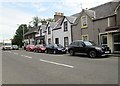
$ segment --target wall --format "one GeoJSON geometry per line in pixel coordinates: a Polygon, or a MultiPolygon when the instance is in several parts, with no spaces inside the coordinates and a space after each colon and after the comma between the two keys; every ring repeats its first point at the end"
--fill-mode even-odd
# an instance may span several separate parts
{"type": "Polygon", "coordinates": [[[64,22],[68,20],[65,18],[61,26],[63,28],[56,30],[54,30],[53,33],[53,41],[55,44],[55,38],[59,38],[59,45],[60,43],[63,47],[64,45],[64,37],[68,37],[69,43],[70,45],[71,41],[71,25],[68,21],[68,31],[64,32],[64,22]]]}
{"type": "Polygon", "coordinates": [[[117,25],[120,25],[120,6],[117,11],[117,25]]]}
{"type": "Polygon", "coordinates": [[[79,19],[78,24],[77,25],[72,27],[72,28],[73,41],[76,40],[82,40],[82,35],[87,35],[88,34],[89,35],[88,39],[89,37],[89,40],[94,40],[94,36],[93,32],[94,34],[93,29],[93,23],[90,17],[89,17],[83,12],[80,18],[79,19]],[[88,25],[87,26],[89,27],[85,28],[81,28],[81,17],[83,16],[87,16],[87,23],[88,25]]]}

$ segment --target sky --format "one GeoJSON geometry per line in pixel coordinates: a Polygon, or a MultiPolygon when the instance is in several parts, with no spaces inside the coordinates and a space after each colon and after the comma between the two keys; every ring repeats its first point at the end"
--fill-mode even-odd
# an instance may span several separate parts
{"type": "Polygon", "coordinates": [[[29,24],[33,17],[38,16],[38,17],[43,19],[44,18],[53,18],[55,12],[60,12],[64,13],[65,16],[69,16],[79,12],[81,11],[81,9],[91,8],[105,3],[108,2],[113,1],[111,0],[0,0],[0,41],[2,41],[4,39],[10,39],[14,36],[17,29],[20,24],[29,24]]]}

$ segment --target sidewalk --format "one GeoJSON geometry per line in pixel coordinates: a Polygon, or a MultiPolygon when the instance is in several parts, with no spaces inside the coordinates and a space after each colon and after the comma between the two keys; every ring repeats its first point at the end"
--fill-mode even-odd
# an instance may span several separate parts
{"type": "Polygon", "coordinates": [[[120,57],[120,54],[111,54],[111,56],[120,57]]]}

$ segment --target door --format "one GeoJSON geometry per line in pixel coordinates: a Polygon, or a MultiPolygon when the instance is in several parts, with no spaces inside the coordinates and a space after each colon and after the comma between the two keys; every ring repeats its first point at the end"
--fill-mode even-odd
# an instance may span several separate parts
{"type": "Polygon", "coordinates": [[[55,44],[59,44],[59,38],[55,38],[55,44]]]}
{"type": "Polygon", "coordinates": [[[120,53],[120,33],[115,34],[113,35],[114,43],[114,52],[116,53],[120,53]]]}
{"type": "Polygon", "coordinates": [[[85,53],[85,47],[83,46],[84,42],[79,42],[78,46],[79,44],[79,48],[77,49],[79,49],[79,53],[85,53]]]}

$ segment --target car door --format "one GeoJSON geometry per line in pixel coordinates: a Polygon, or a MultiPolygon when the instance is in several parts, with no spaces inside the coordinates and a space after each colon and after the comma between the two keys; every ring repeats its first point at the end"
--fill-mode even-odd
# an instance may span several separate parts
{"type": "Polygon", "coordinates": [[[80,42],[79,40],[78,45],[77,51],[80,53],[84,53],[85,51],[84,43],[81,41],[80,42]]]}

